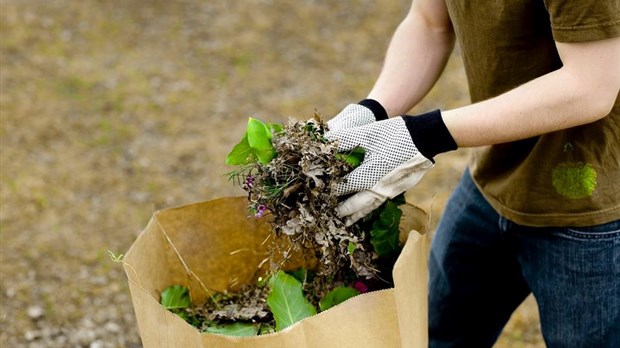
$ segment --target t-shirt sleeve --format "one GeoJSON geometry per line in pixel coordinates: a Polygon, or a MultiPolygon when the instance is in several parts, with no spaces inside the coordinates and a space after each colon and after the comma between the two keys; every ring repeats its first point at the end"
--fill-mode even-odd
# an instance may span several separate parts
{"type": "Polygon", "coordinates": [[[544,0],[550,19],[553,36],[555,41],[562,42],[575,42],[592,41],[616,37],[620,36],[620,0],[544,0]]]}

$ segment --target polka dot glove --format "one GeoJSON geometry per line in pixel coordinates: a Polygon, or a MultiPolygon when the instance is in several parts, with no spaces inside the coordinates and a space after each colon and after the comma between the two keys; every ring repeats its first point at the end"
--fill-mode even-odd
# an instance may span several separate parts
{"type": "Polygon", "coordinates": [[[340,196],[356,193],[338,206],[338,214],[346,219],[349,226],[380,206],[386,200],[394,197],[416,185],[423,176],[434,164],[432,157],[438,153],[456,149],[456,144],[443,123],[440,112],[436,111],[419,116],[401,116],[353,128],[327,132],[326,137],[331,141],[336,141],[340,152],[347,152],[359,146],[366,150],[363,162],[345,177],[345,181],[336,188],[336,194],[340,196]]]}
{"type": "Polygon", "coordinates": [[[329,130],[339,130],[352,128],[372,123],[379,120],[387,119],[387,113],[381,104],[374,100],[370,99],[365,99],[356,104],[350,104],[332,119],[327,122],[329,130]]]}

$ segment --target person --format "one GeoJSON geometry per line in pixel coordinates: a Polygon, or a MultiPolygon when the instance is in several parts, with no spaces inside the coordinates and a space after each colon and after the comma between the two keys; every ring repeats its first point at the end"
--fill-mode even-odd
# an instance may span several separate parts
{"type": "Polygon", "coordinates": [[[554,0],[494,1],[416,0],[392,37],[381,73],[366,100],[347,106],[328,122],[327,138],[337,142],[341,152],[360,146],[367,151],[364,160],[337,189],[338,195],[348,195],[337,211],[352,224],[386,200],[414,186],[433,165],[436,155],[462,147],[472,147],[470,164],[448,202],[434,236],[429,261],[429,347],[492,347],[515,308],[532,292],[539,306],[542,335],[548,347],[620,347],[620,0],[554,0]],[[458,39],[466,72],[472,104],[451,110],[436,110],[417,116],[404,115],[433,87],[458,39]]]}

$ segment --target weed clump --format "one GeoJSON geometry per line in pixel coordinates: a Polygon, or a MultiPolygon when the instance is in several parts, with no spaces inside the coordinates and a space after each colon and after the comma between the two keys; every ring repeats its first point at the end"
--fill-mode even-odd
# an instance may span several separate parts
{"type": "Polygon", "coordinates": [[[239,166],[230,174],[230,179],[247,191],[249,214],[255,218],[270,218],[272,229],[269,258],[264,261],[269,263],[269,275],[233,294],[217,294],[202,306],[181,310],[187,321],[208,332],[220,330],[242,331],[247,333],[251,326],[256,333],[273,332],[316,313],[317,308],[322,311],[360,293],[392,286],[391,270],[401,247],[398,227],[401,215],[398,205],[405,202],[401,198],[388,202],[354,225],[348,226],[337,214],[337,207],[340,201],[336,194],[336,187],[345,180],[346,174],[362,161],[363,151],[355,149],[349,153],[339,153],[337,145],[326,139],[327,126],[317,112],[311,119],[304,121],[291,120],[285,125],[264,123],[250,117],[246,133],[240,143],[235,146],[227,158],[227,164],[239,166]],[[284,272],[287,261],[294,255],[301,255],[310,267],[284,272]],[[296,319],[278,312],[279,307],[294,308],[299,315],[296,319]]]}
{"type": "MultiPolygon", "coordinates": [[[[365,234],[358,229],[346,227],[344,221],[337,216],[336,209],[339,201],[335,193],[336,186],[344,180],[344,176],[352,170],[352,165],[345,160],[347,155],[338,154],[336,144],[329,142],[324,136],[326,125],[317,113],[313,118],[305,122],[290,120],[288,124],[273,134],[271,141],[275,155],[270,161],[264,164],[259,161],[251,161],[243,165],[241,169],[232,173],[232,177],[247,191],[251,213],[257,217],[261,217],[266,214],[271,215],[273,230],[277,237],[286,237],[291,242],[284,244],[295,251],[304,250],[305,255],[318,261],[317,275],[338,278],[339,273],[351,267],[357,276],[372,277],[376,272],[371,263],[372,251],[364,248],[365,234]]],[[[281,250],[284,245],[275,243],[273,247],[278,249],[273,251],[272,270],[277,271],[286,257],[280,258],[291,254],[291,250],[281,250]]]]}

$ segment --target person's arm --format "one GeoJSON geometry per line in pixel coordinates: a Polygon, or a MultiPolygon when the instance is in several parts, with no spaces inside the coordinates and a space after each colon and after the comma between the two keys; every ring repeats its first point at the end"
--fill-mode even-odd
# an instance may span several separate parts
{"type": "Polygon", "coordinates": [[[423,98],[435,83],[443,70],[451,52],[454,46],[455,36],[444,0],[414,0],[408,14],[398,27],[393,36],[387,51],[383,68],[368,98],[378,101],[385,109],[389,116],[401,115],[407,112],[423,98]]]}
{"type": "MultiPolygon", "coordinates": [[[[620,90],[620,38],[577,43],[556,43],[563,66],[559,69],[535,79],[499,96],[468,106],[442,112],[438,110],[415,116],[406,115],[353,128],[326,133],[327,139],[337,142],[340,151],[348,151],[360,145],[366,152],[363,163],[346,176],[346,181],[336,189],[338,196],[358,192],[339,205],[338,213],[351,223],[364,216],[390,198],[413,187],[431,166],[435,155],[462,147],[489,145],[513,141],[593,122],[609,114],[614,105],[620,90]]],[[[434,26],[420,25],[420,21],[407,22],[420,11],[412,9],[412,13],[399,28],[390,47],[384,68],[379,79],[369,97],[383,104],[391,116],[404,113],[426,94],[443,68],[449,49],[441,50],[437,47],[452,47],[452,30],[427,30],[434,26]],[[449,46],[436,44],[437,40],[429,40],[424,44],[417,44],[412,41],[425,39],[418,36],[423,32],[427,35],[444,38],[449,46]],[[427,60],[430,56],[441,61],[434,63],[427,60]],[[414,36],[408,38],[405,31],[414,36]],[[406,61],[413,62],[408,67],[406,61]]],[[[418,0],[413,5],[439,5],[444,0],[418,0]]],[[[436,14],[448,13],[444,11],[421,11],[435,21],[442,17],[436,14]]]]}
{"type": "Polygon", "coordinates": [[[556,43],[564,67],[529,82],[494,98],[464,107],[442,112],[443,121],[459,147],[468,147],[497,144],[526,138],[594,122],[608,115],[612,108],[620,90],[620,38],[578,43],[556,43]]]}

